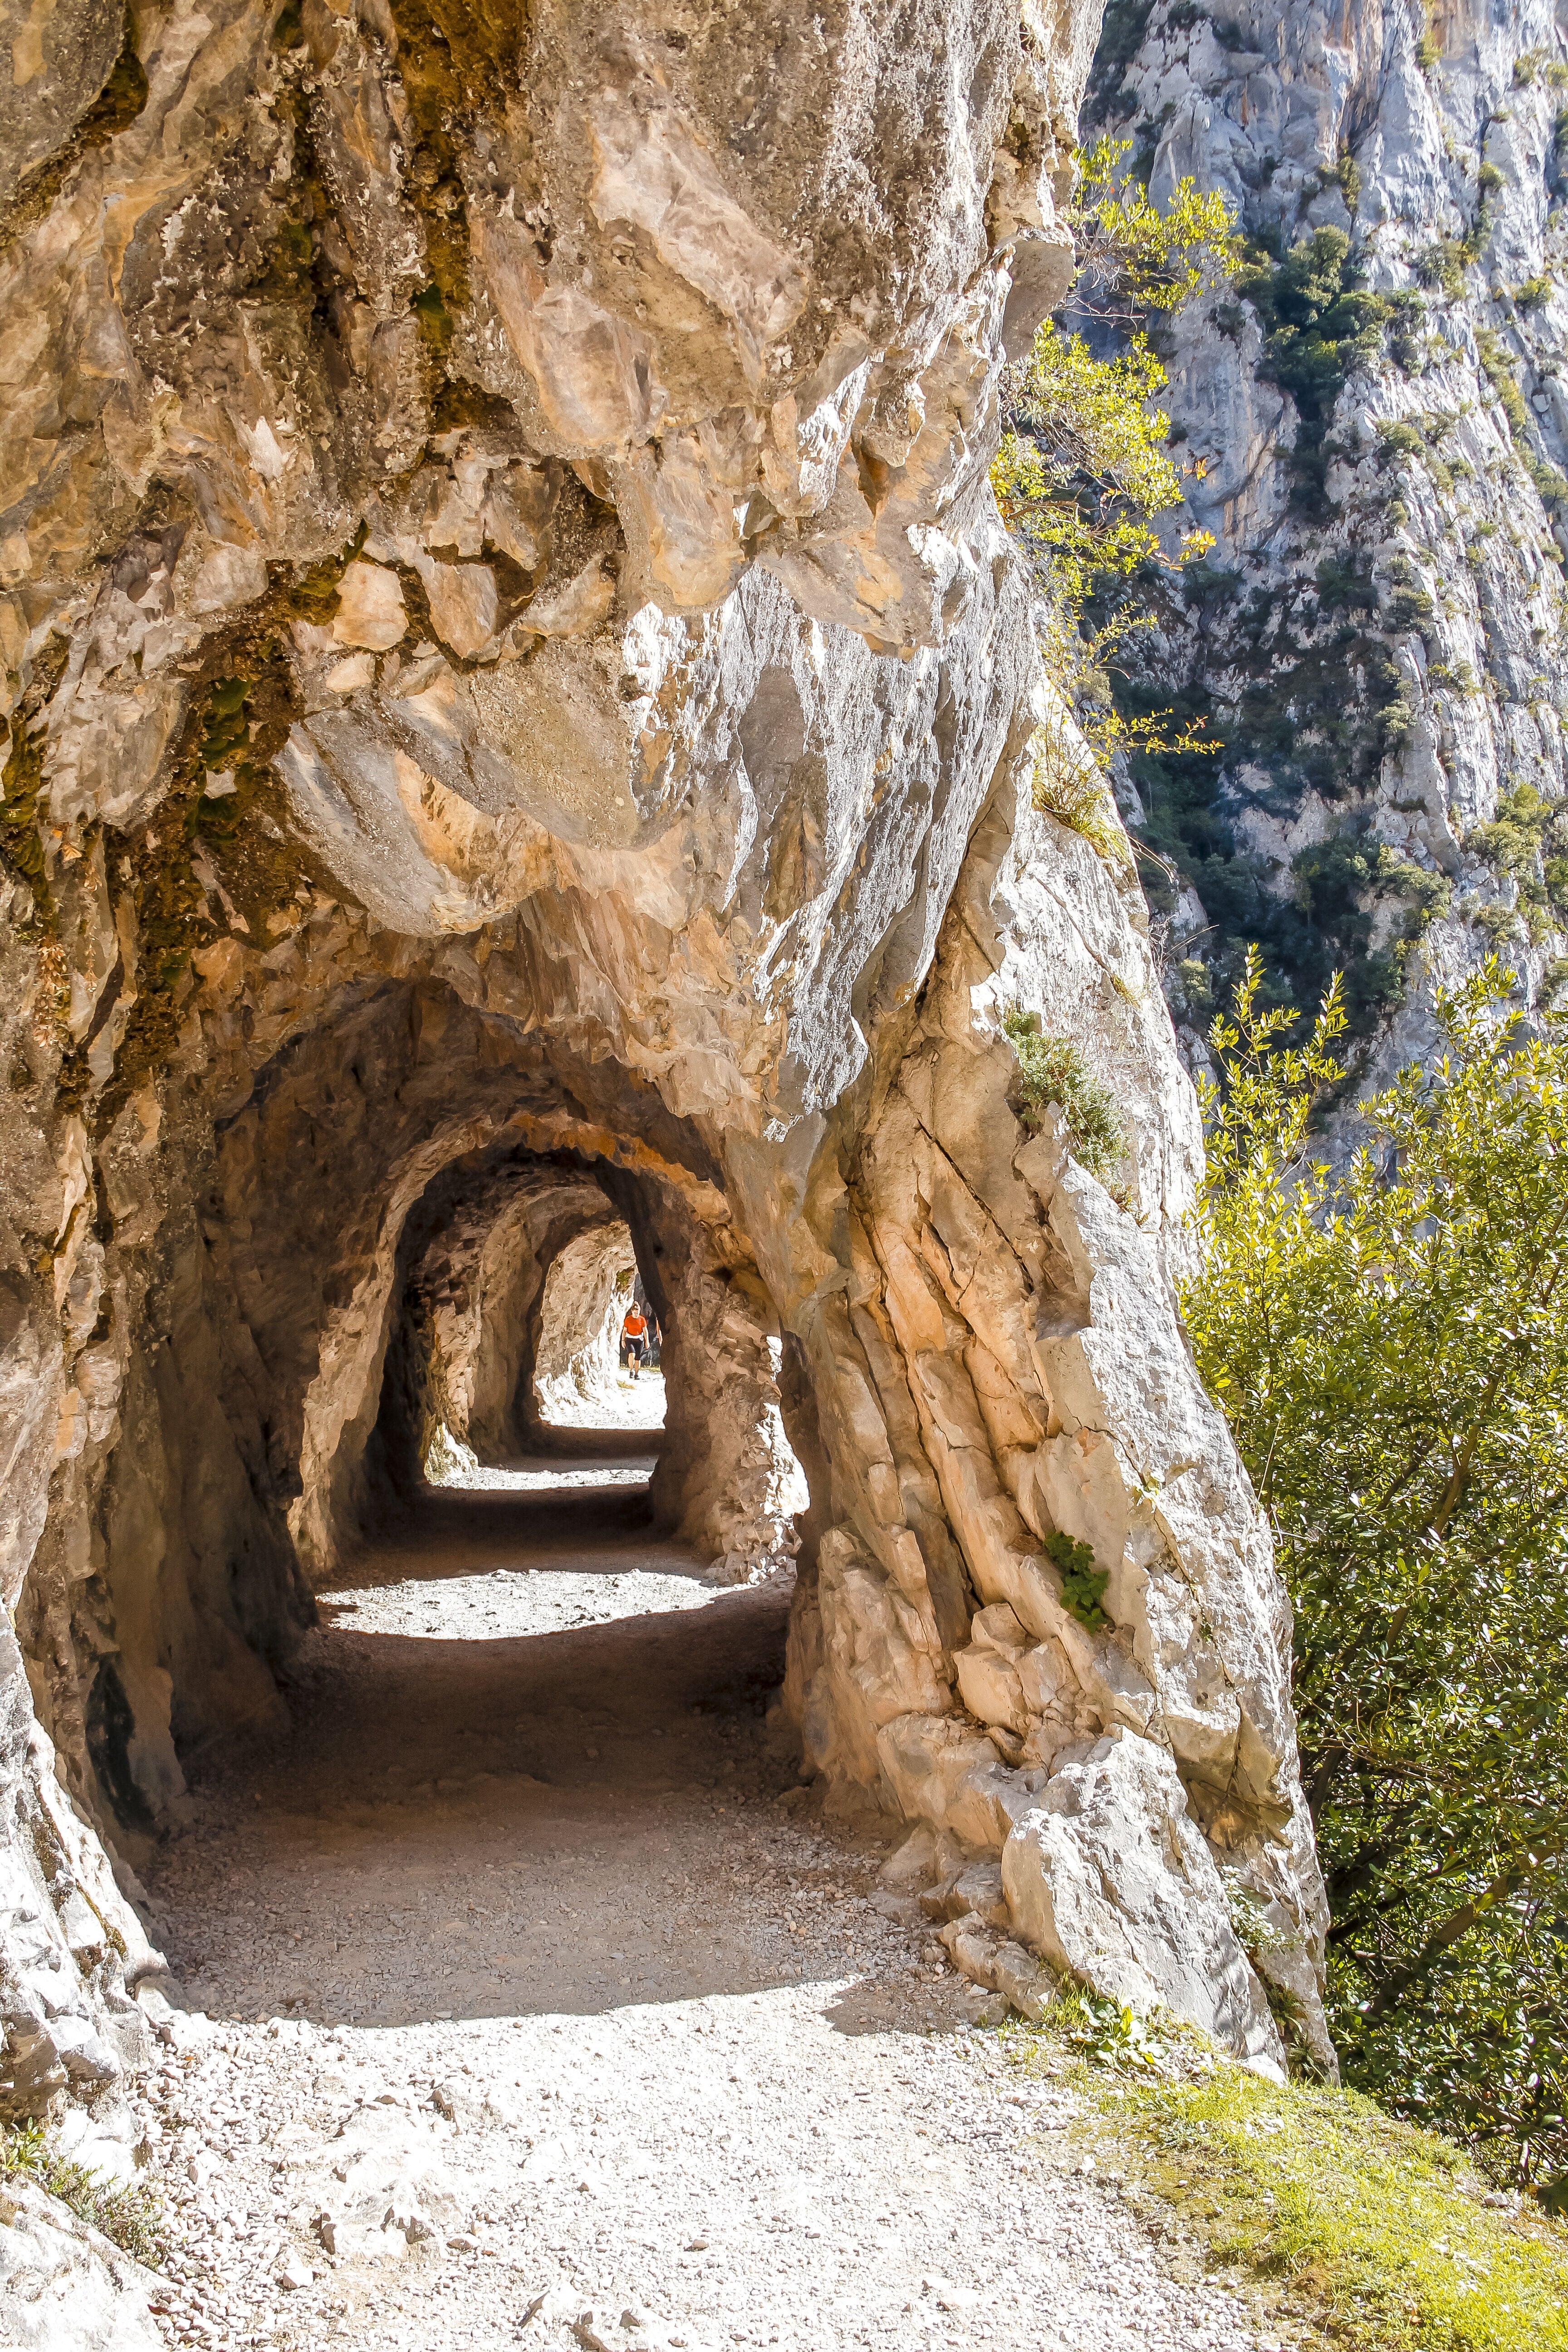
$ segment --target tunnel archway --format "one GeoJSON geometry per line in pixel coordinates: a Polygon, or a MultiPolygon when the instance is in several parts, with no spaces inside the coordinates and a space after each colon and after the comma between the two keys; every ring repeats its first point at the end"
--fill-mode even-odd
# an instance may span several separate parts
{"type": "Polygon", "coordinates": [[[80,1711],[62,1689],[56,1736],[79,1752],[132,1850],[184,1788],[180,1759],[238,1727],[279,1718],[277,1677],[311,1611],[310,1597],[421,1486],[437,1430],[498,1463],[551,1442],[534,1381],[548,1277],[576,1241],[622,1229],[665,1329],[666,1420],[650,1491],[654,1523],[729,1581],[790,1556],[797,1496],[780,1477],[776,1318],[700,1133],[612,1063],[589,1066],[426,981],[351,992],[259,1071],[246,1100],[217,1126],[196,1213],[142,1307],[154,1342],[132,1367],[123,1410],[133,1444],[116,1452],[106,1483],[101,1570],[117,1635],[80,1711]]]}
{"type": "MultiPolygon", "coordinates": [[[[1277,1885],[1279,1740],[1260,1732],[1274,1685],[1238,1643],[1251,1601],[1204,1615],[1173,1570],[1179,1538],[1245,1596],[1250,1537],[1215,1538],[1203,1511],[1169,1522],[1127,1470],[1118,1427],[1151,1428],[1140,1371],[1101,1339],[1096,1301],[1144,1296],[1154,1280],[1131,1223],[1109,1223],[1053,1133],[1031,1138],[999,1089],[1014,1062],[994,1018],[1026,972],[1035,987],[1059,944],[1044,898],[1028,897],[1015,836],[994,814],[979,820],[923,985],[876,1066],[826,1118],[718,1122],[734,1077],[715,1056],[652,1082],[631,1053],[583,1052],[572,1023],[535,1020],[542,940],[488,950],[407,950],[369,919],[327,930],[319,978],[267,1034],[228,1015],[185,1141],[193,1181],[158,1202],[145,1281],[120,1295],[112,1435],[60,1479],[85,1507],[50,1512],[17,1611],[37,1704],[73,1780],[132,1865],[184,1800],[184,1761],[285,1717],[279,1685],[321,1590],[424,1471],[430,1434],[461,1407],[527,1421],[529,1317],[497,1276],[519,1244],[520,1190],[546,1197],[529,1284],[590,1223],[621,1219],[661,1325],[668,1410],[646,1500],[656,1528],[679,1537],[715,1580],[747,1578],[800,1549],[782,1705],[807,1766],[979,1853],[1004,1849],[1058,1769],[1113,1730],[1149,1790],[1129,1798],[1156,1821],[1189,1808],[1225,1850],[1277,1885]],[[1111,1559],[1109,1626],[1085,1637],[1040,1539],[1065,1534],[1111,1559]],[[999,972],[984,943],[992,906],[1010,891],[1015,940],[999,972]],[[811,1471],[811,1506],[798,1529],[797,1463],[811,1471]],[[489,1349],[490,1386],[465,1386],[489,1349]]],[[[1139,1182],[1157,1189],[1167,1172],[1137,1000],[1121,996],[1139,1182]]],[[[1239,2046],[1268,2032],[1262,1995],[1225,1938],[1216,1879],[1183,1879],[1229,1957],[1213,1981],[1239,2046]]],[[[1160,1311],[1159,1360],[1205,1446],[1223,1435],[1160,1311]]],[[[101,1245],[79,1224],[62,1276],[101,1298],[101,1245]]]]}

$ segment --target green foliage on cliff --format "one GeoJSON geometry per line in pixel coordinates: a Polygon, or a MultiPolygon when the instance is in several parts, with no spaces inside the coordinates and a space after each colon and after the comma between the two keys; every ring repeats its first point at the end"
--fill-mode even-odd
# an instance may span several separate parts
{"type": "Polygon", "coordinates": [[[1207,1093],[1210,1153],[1197,1229],[1202,1266],[1184,1302],[1200,1370],[1224,1404],[1272,1526],[1296,1609],[1296,1685],[1304,1773],[1331,1897],[1329,2015],[1348,2077],[1404,2114],[1466,2137],[1500,2176],[1568,2190],[1568,1043],[1527,1033],[1507,1012],[1513,977],[1495,964],[1438,1006],[1445,1049],[1430,1072],[1416,1065],[1356,1109],[1362,1145],[1344,1167],[1321,1160],[1309,1129],[1314,1101],[1339,1082],[1345,1009],[1335,987],[1304,1045],[1286,1042],[1294,1014],[1261,1009],[1256,950],[1230,1019],[1212,1031],[1224,1088],[1207,1093]]]}
{"type": "Polygon", "coordinates": [[[1237,291],[1254,307],[1266,337],[1263,370],[1294,400],[1300,425],[1290,457],[1297,505],[1314,516],[1327,511],[1324,487],[1328,430],[1338,397],[1353,369],[1373,364],[1380,356],[1392,307],[1386,299],[1365,290],[1348,236],[1338,228],[1324,226],[1281,255],[1258,248],[1253,262],[1237,275],[1237,291]]]}
{"type": "Polygon", "coordinates": [[[1476,343],[1482,370],[1505,412],[1515,450],[1543,502],[1552,509],[1568,502],[1568,481],[1559,469],[1538,456],[1531,433],[1530,415],[1514,373],[1514,362],[1500,333],[1493,330],[1477,330],[1476,343]]]}
{"type": "Polygon", "coordinates": [[[1202,560],[1215,543],[1207,530],[1189,530],[1168,556],[1156,520],[1183,503],[1183,474],[1171,455],[1169,414],[1155,404],[1169,379],[1139,322],[1179,309],[1215,271],[1231,268],[1238,254],[1227,201],[1184,179],[1163,210],[1152,204],[1142,184],[1121,171],[1128,142],[1102,138],[1081,155],[1072,219],[1080,268],[1070,310],[1075,320],[1131,331],[1121,348],[1101,352],[1058,314],[1040,327],[1026,362],[1009,371],[1003,388],[1005,433],[990,477],[999,507],[1042,591],[1042,652],[1072,714],[1036,740],[1035,805],[1085,833],[1115,862],[1127,855],[1119,824],[1103,822],[1103,788],[1091,768],[1108,772],[1116,755],[1135,748],[1205,758],[1217,749],[1197,727],[1160,709],[1130,714],[1111,680],[1128,633],[1149,625],[1133,588],[1140,576],[1202,560]]]}
{"type": "MultiPolygon", "coordinates": [[[[1163,559],[1153,519],[1183,502],[1182,476],[1169,451],[1169,414],[1153,404],[1169,382],[1165,368],[1150,346],[1142,321],[1180,309],[1214,272],[1229,273],[1241,255],[1227,201],[1184,178],[1163,210],[1122,168],[1129,142],[1101,138],[1081,154],[1070,216],[1079,266],[1071,308],[1077,319],[1131,328],[1125,348],[1102,356],[1058,316],[1042,324],[1025,363],[1011,372],[1004,394],[1008,429],[991,476],[1004,515],[1033,559],[1046,591],[1076,625],[1091,593],[1163,559]]],[[[1189,533],[1176,560],[1190,560],[1213,547],[1212,536],[1189,533]]]]}
{"type": "Polygon", "coordinates": [[[1202,191],[1190,174],[1180,181],[1163,207],[1151,201],[1144,182],[1124,167],[1132,142],[1102,136],[1080,153],[1070,215],[1077,265],[1076,300],[1100,318],[1121,314],[1135,324],[1152,313],[1174,312],[1200,291],[1208,278],[1231,275],[1243,260],[1231,205],[1222,191],[1202,191]]]}
{"type": "Polygon", "coordinates": [[[1005,517],[1057,594],[1079,610],[1099,576],[1126,577],[1162,552],[1151,519],[1182,503],[1181,477],[1168,452],[1169,416],[1150,404],[1167,383],[1166,371],[1141,336],[1124,352],[1107,359],[1094,357],[1079,334],[1065,334],[1054,320],[1046,320],[1009,392],[1010,428],[992,468],[992,482],[1005,517]]]}
{"type": "Polygon", "coordinates": [[[1106,1176],[1125,1150],[1125,1137],[1113,1097],[1071,1040],[1042,1034],[1038,1015],[1014,1009],[1004,1016],[1002,1026],[1018,1061],[1020,1115],[1028,1127],[1037,1126],[1047,1107],[1061,1109],[1072,1154],[1096,1177],[1106,1176]]]}
{"type": "Polygon", "coordinates": [[[1095,1633],[1112,1622],[1102,1604],[1110,1571],[1097,1569],[1092,1547],[1077,1541],[1058,1529],[1045,1538],[1043,1547],[1046,1555],[1062,1572],[1062,1604],[1084,1629],[1095,1633]]]}

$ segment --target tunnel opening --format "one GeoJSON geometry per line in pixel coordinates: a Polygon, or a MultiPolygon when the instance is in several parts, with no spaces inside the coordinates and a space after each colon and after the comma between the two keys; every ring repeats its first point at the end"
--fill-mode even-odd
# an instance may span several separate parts
{"type": "MultiPolygon", "coordinates": [[[[469,1573],[512,1580],[511,1639],[595,1622],[613,1585],[617,1618],[638,1614],[626,1546],[656,1547],[658,1603],[790,1575],[807,1488],[783,1432],[778,1319],[702,1136],[616,1063],[582,1064],[557,1041],[526,1035],[430,980],[345,991],[224,1106],[188,1215],[134,1311],[138,1330],[121,1409],[126,1437],[109,1464],[87,1576],[41,1546],[16,1618],[47,1727],[125,1861],[140,1869],[223,1757],[287,1745],[324,1686],[300,1675],[304,1653],[357,1613],[349,1600],[383,1565],[404,1588],[421,1552],[440,1557],[443,1592],[469,1573]],[[633,1382],[618,1360],[618,1328],[634,1298],[663,1336],[658,1371],[633,1382]],[[529,1631],[513,1605],[541,1559],[560,1583],[529,1631]],[[85,1688],[68,1651],[98,1658],[85,1688]],[[567,1565],[608,1547],[609,1567],[567,1565]],[[62,1588],[70,1612],[69,1651],[60,1636],[62,1588]]],[[[483,1640],[501,1583],[465,1596],[454,1640],[483,1640]]],[[[769,1673],[784,1671],[782,1620],[769,1673]]]]}
{"type": "Polygon", "coordinates": [[[384,1304],[375,1412],[362,1442],[345,1420],[331,1514],[302,1492],[289,1506],[316,1611],[282,1671],[288,1726],[228,1731],[204,1748],[193,1774],[208,1837],[163,1849],[149,1872],[164,1937],[198,2000],[224,2013],[289,2011],[324,2022],[391,2024],[689,1997],[745,1977],[734,1922],[670,1949],[638,1916],[651,1875],[677,1866],[697,1822],[758,1807],[796,1776],[795,1751],[779,1719],[797,1516],[810,1497],[783,1430],[783,1341],[768,1332],[755,1275],[740,1291],[702,1224],[659,1180],[580,1148],[542,1150],[508,1134],[449,1159],[405,1209],[384,1304]],[[296,1981],[245,1980],[250,1907],[318,1919],[324,1907],[353,1926],[350,1946],[304,1934],[296,1981]],[[668,1370],[633,1380],[620,1361],[619,1331],[632,1300],[660,1332],[668,1370]],[[342,1957],[374,1925],[401,1950],[395,1986],[342,1957]],[[563,1929],[560,1945],[540,1947],[541,1909],[563,1929]]]}
{"type": "MultiPolygon", "coordinates": [[[[116,1629],[85,1728],[98,1804],[147,1885],[161,1938],[196,2000],[243,2014],[251,1994],[216,1951],[224,1936],[307,1885],[332,1909],[466,1910],[479,1885],[526,1910],[614,1884],[623,1911],[691,1809],[759,1802],[799,1769],[777,1712],[805,1479],[784,1435],[785,1350],[772,1301],[700,1138],[614,1065],[588,1068],[424,983],[363,992],[279,1053],[217,1131],[190,1238],[143,1309],[153,1332],[135,1448],[111,1472],[102,1569],[116,1629]],[[659,1335],[658,1361],[631,1377],[620,1337],[629,1306],[659,1335]],[[187,1536],[149,1558],[153,1526],[187,1536]]],[[[255,2005],[329,2018],[437,2016],[448,1964],[408,1956],[395,2002],[342,1979],[324,1949],[289,1988],[270,1977],[255,2005]]],[[[618,1975],[585,1996],[581,1969],[542,1966],[521,1926],[500,1942],[531,1951],[459,1996],[479,2011],[573,2005],[621,1992],[618,1975]]],[[[682,1971],[642,1977],[684,1992],[733,1977],[733,1955],[689,1953],[682,1971]]]]}

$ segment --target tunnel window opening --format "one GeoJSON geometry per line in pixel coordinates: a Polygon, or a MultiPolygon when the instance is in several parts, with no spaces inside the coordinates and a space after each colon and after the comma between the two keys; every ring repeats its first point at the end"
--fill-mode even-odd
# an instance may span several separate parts
{"type": "Polygon", "coordinates": [[[640,1271],[630,1230],[621,1220],[595,1232],[583,1234],[559,1253],[549,1268],[543,1292],[533,1383],[538,1417],[546,1428],[588,1428],[649,1432],[664,1430],[665,1402],[661,1352],[662,1330],[640,1271]]]}
{"type": "Polygon", "coordinates": [[[396,1508],[367,1513],[368,1544],[317,1584],[325,1620],[363,1637],[489,1644],[624,1626],[625,1636],[724,1599],[737,1586],[771,1583],[784,1601],[794,1575],[795,1520],[810,1500],[781,1412],[784,1349],[754,1269],[727,1265],[683,1201],[600,1160],[516,1151],[479,1155],[447,1168],[409,1213],[393,1297],[372,1476],[396,1486],[396,1508]]]}
{"type": "MultiPolygon", "coordinates": [[[[437,1489],[497,1489],[542,1496],[592,1485],[647,1488],[655,1468],[666,1423],[661,1328],[638,1265],[632,1234],[625,1219],[601,1215],[558,1247],[543,1270],[526,1336],[510,1416],[512,1447],[481,1455],[442,1418],[429,1418],[421,1468],[425,1484],[437,1489]]],[[[483,1355],[486,1339],[482,1317],[468,1337],[476,1355],[483,1355]]],[[[445,1393],[464,1385],[447,1376],[445,1393]]]]}
{"type": "MultiPolygon", "coordinates": [[[[535,1151],[507,1142],[448,1162],[407,1212],[388,1299],[376,1421],[356,1453],[342,1432],[331,1481],[358,1511],[350,1543],[339,1549],[328,1528],[310,1580],[321,1590],[337,1559],[425,1497],[461,1490],[502,1490],[547,1501],[556,1488],[644,1487],[652,1526],[691,1545],[713,1583],[730,1586],[793,1572],[809,1501],[807,1480],[788,1440],[782,1404],[793,1379],[772,1300],[715,1188],[650,1177],[608,1155],[535,1151]]],[[[294,1518],[325,1521],[308,1487],[294,1518]]]]}

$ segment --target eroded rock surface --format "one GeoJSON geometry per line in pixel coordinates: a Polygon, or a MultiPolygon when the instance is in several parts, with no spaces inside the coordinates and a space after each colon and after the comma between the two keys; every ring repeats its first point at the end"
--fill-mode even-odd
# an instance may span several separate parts
{"type": "Polygon", "coordinates": [[[1186,508],[1172,524],[1214,531],[1216,549],[1163,606],[1150,649],[1151,688],[1205,719],[1225,745],[1182,814],[1164,777],[1138,808],[1186,882],[1172,906],[1171,995],[1193,1060],[1240,938],[1260,938],[1305,1004],[1342,966],[1359,1027],[1375,1033],[1373,1076],[1435,1049],[1431,995],[1496,949],[1519,973],[1526,999],[1550,1006],[1562,982],[1568,918],[1551,816],[1568,787],[1563,726],[1568,686],[1563,572],[1568,555],[1568,313],[1563,115],[1568,68],[1560,16],[1540,0],[1493,12],[1462,4],[1415,16],[1367,0],[1335,6],[1248,0],[1224,16],[1127,0],[1098,58],[1087,114],[1141,155],[1156,200],[1186,174],[1229,195],[1251,246],[1251,268],[1173,321],[1170,409],[1188,478],[1186,508]],[[1488,830],[1514,806],[1516,830],[1488,830]]]}
{"type": "Polygon", "coordinates": [[[0,2292],[4,2296],[5,2339],[22,2352],[160,2352],[163,2341],[148,2309],[148,2296],[158,2286],[152,2275],[58,2201],[30,2182],[17,2179],[0,2190],[0,2292]]]}
{"type": "MultiPolygon", "coordinates": [[[[664,1337],[668,1419],[651,1492],[661,1522],[740,1580],[799,1550],[786,1695],[806,1759],[837,1793],[925,1825],[933,1875],[989,1860],[1016,1929],[1109,1990],[1133,1983],[1108,1940],[1066,1927],[1080,1862],[1150,1990],[1267,2064],[1282,2054],[1219,1874],[1247,1882],[1319,2051],[1322,1897],[1295,1763],[1286,1605],[1247,1480],[1181,1339],[1165,1260],[1200,1150],[1130,869],[1031,810],[1028,745],[1047,698],[1025,589],[984,480],[1010,286],[1067,277],[1056,212],[1093,13],[916,5],[894,20],[544,8],[522,22],[448,4],[138,11],[102,102],[82,5],[61,0],[37,37],[39,114],[78,126],[16,184],[5,222],[4,638],[10,710],[4,828],[5,1591],[28,1672],[9,1666],[7,1780],[64,1820],[48,1733],[83,1862],[111,1852],[121,1888],[187,1803],[183,1756],[281,1716],[278,1675],[333,1578],[445,1431],[495,1460],[531,1425],[541,1306],[563,1252],[624,1225],[664,1337]],[[1003,1013],[1021,1004],[1114,1085],[1128,1137],[1112,1193],[1017,1116],[1003,1013]],[[1167,1872],[1152,1895],[1087,1798],[1138,1755],[1137,1822],[1167,1872]],[[1106,1571],[1106,1622],[1089,1632],[1042,1546],[1065,1532],[1106,1571]]],[[[19,1874],[3,1952],[20,1984],[31,1929],[63,1954],[70,1904],[6,1811],[19,1874]]],[[[129,1914],[110,1958],[74,1976],[96,2032],[150,1953],[129,1914]]],[[[8,2063],[31,2065],[32,2011],[5,1991],[8,2063]]]]}

